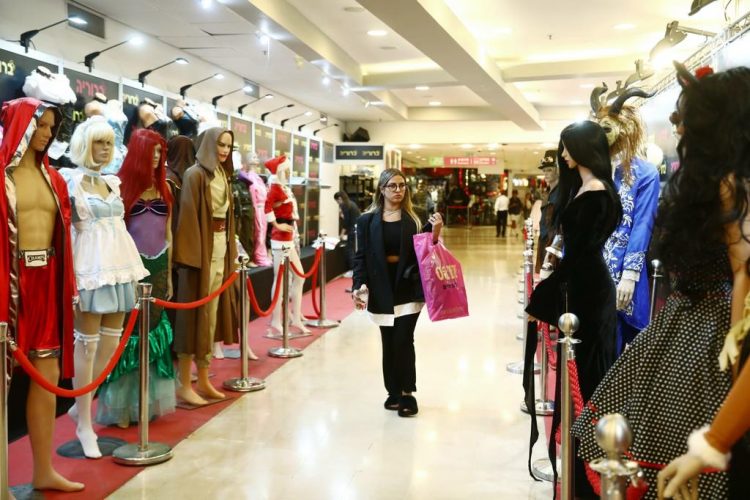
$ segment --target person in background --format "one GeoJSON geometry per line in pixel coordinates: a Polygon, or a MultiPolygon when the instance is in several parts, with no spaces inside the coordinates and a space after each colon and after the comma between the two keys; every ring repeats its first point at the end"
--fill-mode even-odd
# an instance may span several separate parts
{"type": "Polygon", "coordinates": [[[529,219],[531,212],[535,199],[531,191],[528,191],[525,196],[523,203],[523,207],[522,212],[523,216],[523,220],[529,219]]]}
{"type": "Polygon", "coordinates": [[[514,189],[512,192],[512,196],[509,201],[508,212],[511,217],[511,237],[516,237],[521,233],[523,221],[522,216],[523,204],[518,195],[518,190],[514,189]]]}
{"type": "Polygon", "coordinates": [[[414,340],[414,332],[419,314],[424,304],[424,296],[413,241],[414,233],[431,231],[434,243],[438,241],[443,222],[440,213],[429,216],[428,224],[423,227],[412,207],[410,195],[404,174],[399,169],[389,168],[382,173],[379,180],[377,194],[368,210],[358,219],[357,248],[354,263],[354,291],[352,295],[356,308],[361,310],[366,308],[372,321],[380,326],[383,352],[382,362],[384,381],[388,394],[384,407],[389,410],[397,410],[400,417],[415,416],[418,411],[417,402],[412,393],[416,391],[416,374],[414,340]]]}
{"type": "Polygon", "coordinates": [[[494,208],[496,215],[496,237],[505,237],[506,235],[508,215],[509,199],[506,195],[507,191],[502,191],[497,197],[495,201],[494,208]]]}
{"type": "Polygon", "coordinates": [[[361,213],[356,204],[348,197],[347,193],[343,191],[339,191],[334,194],[334,199],[339,205],[342,221],[340,233],[340,239],[347,242],[345,247],[347,263],[347,270],[346,277],[351,277],[352,273],[354,256],[354,239],[356,222],[361,213]]]}

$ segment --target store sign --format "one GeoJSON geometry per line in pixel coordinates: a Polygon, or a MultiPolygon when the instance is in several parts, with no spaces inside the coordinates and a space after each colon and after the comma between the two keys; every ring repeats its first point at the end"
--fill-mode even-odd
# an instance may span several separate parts
{"type": "Polygon", "coordinates": [[[2,102],[23,96],[22,88],[26,78],[37,66],[43,66],[49,69],[53,73],[57,73],[57,66],[35,59],[8,51],[0,49],[0,102],[2,102]]]}
{"type": "Polygon", "coordinates": [[[85,102],[92,100],[96,93],[101,93],[108,99],[117,99],[119,96],[119,84],[113,81],[108,80],[93,75],[89,73],[84,73],[67,68],[65,68],[64,73],[70,80],[71,87],[77,95],[83,96],[85,102]]]}
{"type": "Polygon", "coordinates": [[[468,167],[489,166],[493,166],[497,164],[496,157],[478,157],[475,156],[471,157],[443,157],[443,165],[447,167],[468,167]]]}
{"type": "Polygon", "coordinates": [[[384,146],[380,145],[343,144],[335,145],[335,161],[384,161],[384,146]]]}
{"type": "Polygon", "coordinates": [[[140,88],[123,85],[122,92],[123,90],[123,96],[122,100],[124,104],[130,104],[137,106],[148,98],[158,104],[163,104],[163,96],[140,88]]]}

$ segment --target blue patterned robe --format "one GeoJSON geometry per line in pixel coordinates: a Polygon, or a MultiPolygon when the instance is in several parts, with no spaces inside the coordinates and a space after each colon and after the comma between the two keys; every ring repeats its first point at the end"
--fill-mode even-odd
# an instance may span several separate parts
{"type": "Polygon", "coordinates": [[[622,168],[616,167],[614,181],[622,204],[623,214],[621,222],[605,244],[603,252],[604,258],[614,282],[618,285],[623,275],[637,280],[632,301],[624,311],[618,311],[618,344],[622,347],[623,342],[629,343],[639,331],[646,327],[649,321],[650,295],[647,267],[645,261],[654,225],[660,189],[659,175],[655,166],[640,158],[634,158],[631,167],[631,185],[624,184],[622,168]]]}

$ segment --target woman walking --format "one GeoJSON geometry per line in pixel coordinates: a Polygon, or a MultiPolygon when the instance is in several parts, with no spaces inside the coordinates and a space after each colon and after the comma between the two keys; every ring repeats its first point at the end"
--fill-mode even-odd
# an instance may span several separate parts
{"type": "Polygon", "coordinates": [[[406,417],[416,415],[418,411],[417,402],[413,395],[416,390],[416,375],[414,341],[414,332],[419,314],[424,304],[424,296],[412,237],[419,232],[432,231],[433,241],[437,242],[443,223],[441,215],[437,213],[432,214],[423,228],[413,209],[404,174],[400,170],[391,168],[381,174],[373,203],[357,222],[357,250],[354,260],[354,287],[353,298],[357,309],[367,309],[373,322],[380,326],[383,353],[382,358],[383,377],[388,396],[384,404],[386,409],[398,411],[399,416],[406,417]]]}

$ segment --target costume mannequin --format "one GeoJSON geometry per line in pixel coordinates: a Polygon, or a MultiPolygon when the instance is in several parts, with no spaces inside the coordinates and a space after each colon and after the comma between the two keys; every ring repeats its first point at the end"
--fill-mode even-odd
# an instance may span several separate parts
{"type": "Polygon", "coordinates": [[[85,105],[84,109],[85,115],[89,118],[93,116],[100,115],[105,117],[115,133],[115,141],[113,157],[112,161],[101,169],[103,174],[117,174],[127,152],[127,148],[124,144],[124,135],[128,120],[127,116],[123,112],[122,102],[114,99],[107,101],[104,95],[97,93],[94,99],[85,105]]]}
{"type": "MultiPolygon", "coordinates": [[[[64,169],[63,174],[67,181],[72,208],[73,222],[72,236],[74,265],[80,299],[76,311],[74,336],[75,340],[74,360],[75,366],[74,387],[78,388],[88,384],[101,373],[119,344],[125,315],[135,307],[135,283],[149,274],[143,266],[136,247],[124,224],[124,206],[120,194],[120,179],[113,175],[101,176],[101,168],[111,162],[114,148],[114,131],[103,117],[95,116],[77,126],[71,141],[71,160],[79,167],[74,170],[64,169]]],[[[89,458],[101,458],[101,454],[92,424],[91,412],[92,392],[76,398],[76,403],[68,412],[72,419],[77,422],[76,434],[82,446],[84,455],[89,458]]]]}
{"type": "Polygon", "coordinates": [[[537,249],[537,258],[535,268],[536,273],[540,272],[546,253],[546,248],[552,244],[555,234],[553,227],[554,206],[556,202],[559,193],[557,189],[560,175],[556,161],[557,151],[548,149],[545,153],[539,168],[544,174],[545,181],[549,187],[549,192],[547,193],[546,200],[542,202],[539,226],[539,235],[537,249]]]}
{"type": "MultiPolygon", "coordinates": [[[[250,189],[253,183],[247,176],[243,174],[246,168],[242,163],[242,157],[238,152],[234,152],[233,161],[236,161],[235,165],[243,165],[240,169],[235,172],[232,178],[232,190],[235,204],[236,232],[239,241],[246,253],[252,253],[255,247],[255,209],[250,189]]],[[[251,266],[255,265],[251,259],[251,266]]]]}
{"type": "Polygon", "coordinates": [[[191,138],[195,138],[198,134],[198,128],[199,118],[196,110],[184,100],[179,100],[175,106],[170,111],[171,117],[179,130],[179,134],[191,138]]]}
{"type": "Polygon", "coordinates": [[[633,107],[625,104],[626,100],[635,97],[648,97],[652,96],[637,88],[626,89],[610,106],[598,107],[601,87],[593,90],[591,103],[600,124],[607,134],[611,157],[616,164],[614,181],[623,207],[623,219],[604,247],[604,255],[611,275],[617,286],[618,330],[618,353],[622,351],[649,322],[650,294],[646,262],[646,255],[651,238],[660,190],[659,175],[655,166],[645,160],[645,137],[644,128],[637,110],[633,107]]]}
{"type": "MultiPolygon", "coordinates": [[[[128,154],[118,174],[126,216],[126,226],[138,249],[144,266],[151,274],[141,282],[152,283],[152,296],[167,301],[172,295],[171,270],[171,225],[170,220],[171,194],[165,179],[166,143],[160,135],[150,130],[138,129],[131,135],[128,154]]],[[[116,424],[123,428],[138,420],[139,408],[139,352],[140,336],[132,335],[126,348],[116,367],[99,390],[99,401],[97,407],[97,422],[103,425],[116,424]]],[[[173,336],[172,327],[163,308],[152,303],[149,316],[150,374],[150,383],[148,388],[150,419],[173,412],[175,408],[175,379],[171,351],[173,336]]]]}
{"type": "Polygon", "coordinates": [[[252,200],[254,207],[254,245],[251,247],[244,247],[250,256],[252,263],[257,266],[270,266],[272,263],[268,255],[266,245],[267,222],[265,214],[265,204],[268,193],[268,189],[264,181],[258,173],[258,167],[260,163],[258,156],[254,151],[247,155],[246,162],[243,162],[241,170],[237,174],[239,179],[247,184],[252,200]]]}
{"type": "MultiPolygon", "coordinates": [[[[48,381],[56,385],[61,375],[66,379],[73,375],[73,300],[76,292],[69,235],[70,223],[70,202],[64,180],[54,169],[49,167],[46,152],[60,126],[61,114],[57,109],[32,98],[21,98],[4,103],[0,117],[4,131],[0,151],[0,165],[3,169],[0,185],[0,272],[4,278],[0,282],[0,321],[9,322],[9,332],[34,365],[48,381]],[[35,252],[42,254],[39,261],[29,252],[35,252]],[[35,307],[44,302],[45,308],[35,307]],[[35,265],[43,261],[47,262],[40,266],[35,265]]],[[[65,491],[79,491],[85,485],[67,480],[54,470],[51,460],[56,406],[56,397],[32,381],[28,393],[26,411],[34,465],[32,485],[36,489],[51,489],[65,491]]]]}
{"type": "Polygon", "coordinates": [[[172,121],[164,113],[161,105],[147,98],[136,107],[132,105],[128,105],[125,110],[125,113],[128,118],[128,123],[125,130],[124,137],[125,142],[129,142],[130,134],[137,128],[145,128],[158,132],[166,141],[177,134],[177,128],[172,121]]]}
{"type": "MultiPolygon", "coordinates": [[[[179,302],[195,301],[207,296],[220,287],[235,272],[237,259],[232,198],[228,180],[233,172],[231,154],[233,143],[233,132],[220,128],[211,128],[197,138],[196,164],[187,169],[183,177],[179,219],[174,237],[173,261],[179,268],[179,302]]],[[[233,343],[238,326],[236,294],[224,292],[220,297],[197,309],[178,311],[175,332],[175,348],[179,358],[179,385],[177,396],[186,402],[195,405],[205,405],[208,399],[223,399],[224,395],[209,382],[209,369],[213,341],[233,343]],[[194,358],[198,373],[197,392],[191,386],[191,364],[194,358]]]]}
{"type": "MultiPolygon", "coordinates": [[[[291,163],[286,156],[282,155],[267,161],[265,165],[272,175],[269,179],[269,190],[265,205],[266,220],[272,224],[271,243],[274,271],[274,276],[278,273],[279,267],[283,259],[283,249],[287,247],[290,251],[290,261],[298,270],[302,270],[299,254],[299,235],[297,231],[296,221],[299,217],[296,200],[288,184],[288,177],[291,170],[291,163]]],[[[291,271],[291,279],[289,289],[289,294],[291,299],[290,320],[291,326],[306,334],[310,332],[302,323],[301,305],[304,280],[291,271]]],[[[271,328],[280,333],[282,329],[281,316],[281,305],[279,301],[272,314],[271,328]]],[[[276,276],[271,294],[275,292],[276,276]]]]}

